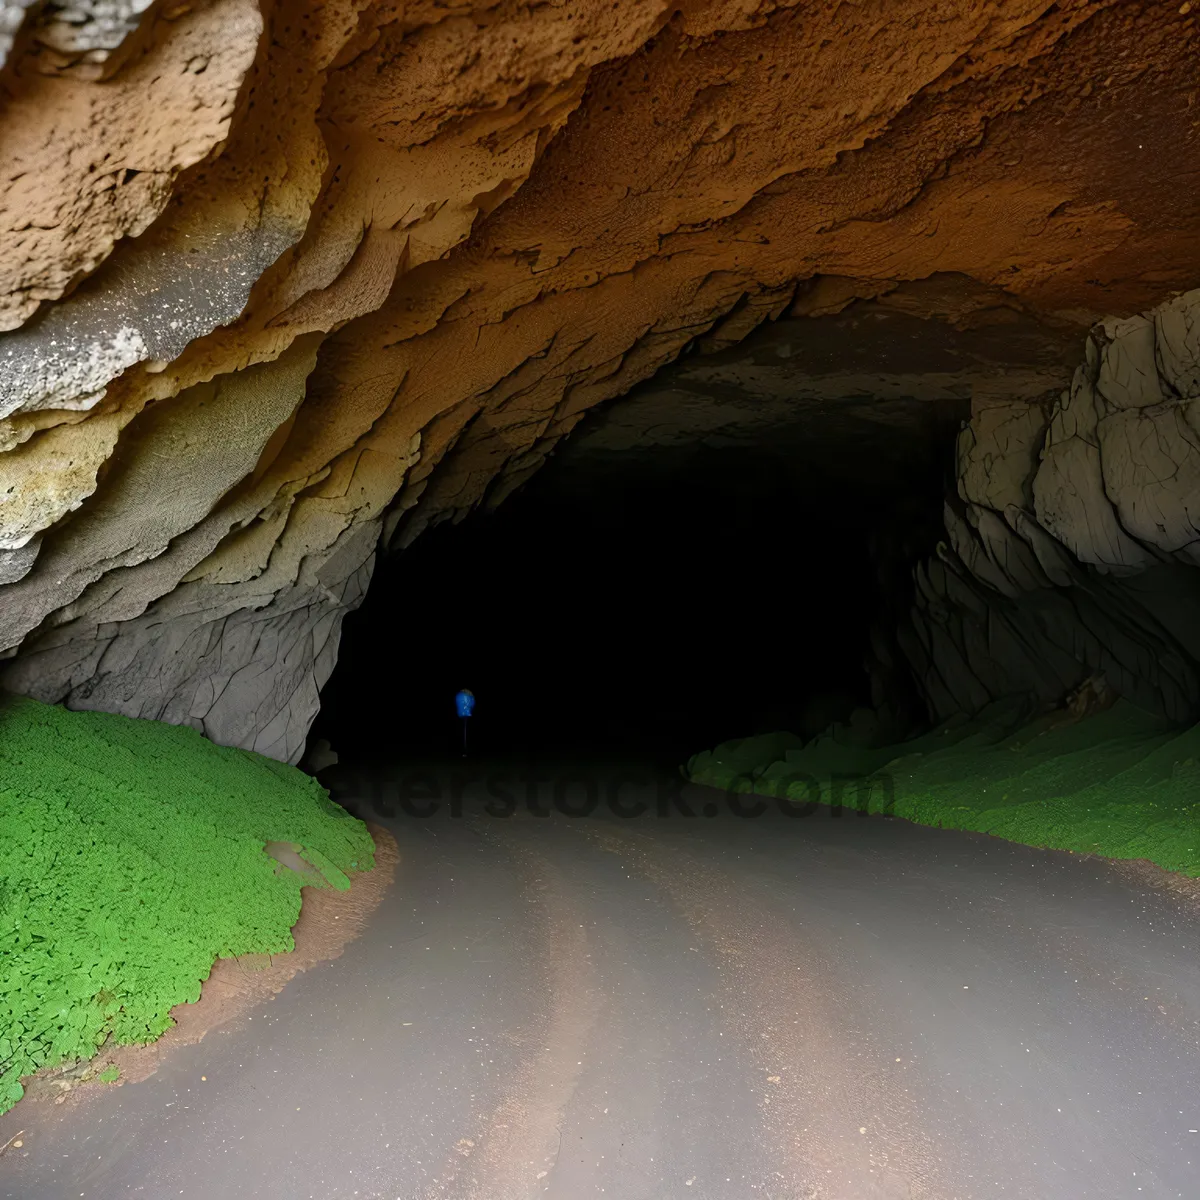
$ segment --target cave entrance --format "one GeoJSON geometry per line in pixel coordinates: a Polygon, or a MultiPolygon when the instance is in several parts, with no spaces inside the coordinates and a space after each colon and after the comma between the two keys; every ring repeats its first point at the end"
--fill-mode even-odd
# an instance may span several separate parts
{"type": "Polygon", "coordinates": [[[366,603],[347,621],[339,664],[324,693],[316,735],[357,761],[381,754],[423,759],[457,754],[454,692],[468,686],[479,699],[470,734],[476,755],[636,754],[672,761],[726,738],[782,729],[811,734],[880,699],[919,720],[901,676],[872,678],[873,631],[885,637],[891,620],[911,600],[911,567],[943,538],[942,504],[954,474],[954,442],[974,389],[1020,341],[1011,328],[971,332],[867,302],[829,319],[778,319],[721,353],[687,355],[629,394],[592,413],[526,485],[496,508],[429,529],[407,549],[381,558],[366,603]]]}

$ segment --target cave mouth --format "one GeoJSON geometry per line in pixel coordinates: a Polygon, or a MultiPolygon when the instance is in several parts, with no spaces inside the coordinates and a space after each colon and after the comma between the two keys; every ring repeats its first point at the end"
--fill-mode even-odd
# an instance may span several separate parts
{"type": "Polygon", "coordinates": [[[881,674],[877,648],[911,600],[913,564],[930,554],[944,534],[943,503],[954,482],[955,438],[969,411],[969,385],[946,374],[969,366],[950,327],[867,306],[832,321],[777,321],[722,353],[688,356],[584,420],[525,485],[497,506],[427,530],[407,548],[381,557],[362,609],[346,620],[338,667],[326,687],[313,739],[325,738],[343,759],[434,760],[461,756],[453,695],[465,686],[478,697],[470,732],[471,757],[631,756],[669,766],[716,741],[783,729],[812,736],[860,706],[885,707],[910,728],[926,715],[902,676],[881,674]]]}

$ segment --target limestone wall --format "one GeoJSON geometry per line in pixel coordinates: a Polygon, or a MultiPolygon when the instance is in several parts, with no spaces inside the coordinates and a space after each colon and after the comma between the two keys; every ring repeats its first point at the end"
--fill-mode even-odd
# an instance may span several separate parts
{"type": "Polygon", "coordinates": [[[902,641],[937,715],[976,709],[996,695],[1027,689],[1052,706],[1094,674],[1146,708],[1184,721],[1200,718],[1200,468],[1200,291],[1192,291],[1130,320],[1104,320],[1091,334],[1070,388],[1047,410],[1019,401],[979,405],[959,442],[958,498],[946,506],[947,541],[937,559],[918,570],[917,608],[902,641]]]}

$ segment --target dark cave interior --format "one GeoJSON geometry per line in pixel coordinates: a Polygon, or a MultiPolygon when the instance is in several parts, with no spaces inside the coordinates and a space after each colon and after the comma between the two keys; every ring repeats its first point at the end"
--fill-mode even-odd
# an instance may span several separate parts
{"type": "MultiPolygon", "coordinates": [[[[756,360],[778,365],[780,344],[816,323],[834,374],[846,371],[833,340],[870,325],[884,357],[905,353],[908,338],[957,337],[946,325],[869,311],[829,323],[778,322],[722,355],[700,358],[705,380],[687,359],[583,422],[533,478],[499,506],[435,528],[380,560],[363,608],[347,620],[338,668],[326,687],[314,739],[325,738],[343,758],[361,760],[379,752],[426,760],[460,753],[453,694],[466,686],[478,697],[469,737],[473,756],[630,755],[671,763],[717,740],[783,728],[811,735],[873,700],[867,668],[873,626],[883,631],[911,598],[911,566],[943,537],[942,502],[953,481],[955,436],[968,406],[952,389],[897,385],[895,375],[879,377],[874,395],[858,376],[836,387],[806,375],[809,396],[764,397],[760,377],[748,397],[745,381],[756,360]],[[736,384],[710,377],[723,367],[741,372],[736,384]]],[[[891,694],[887,700],[919,719],[908,696],[891,694]]]]}

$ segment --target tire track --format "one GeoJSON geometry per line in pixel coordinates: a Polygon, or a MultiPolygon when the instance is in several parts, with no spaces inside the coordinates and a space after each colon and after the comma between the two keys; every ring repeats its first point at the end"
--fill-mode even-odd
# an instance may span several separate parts
{"type": "Polygon", "coordinates": [[[424,1200],[529,1200],[547,1187],[560,1147],[562,1121],[586,1059],[590,1035],[601,1005],[581,909],[562,872],[524,841],[499,831],[494,823],[486,828],[485,838],[512,856],[522,876],[522,885],[535,925],[533,958],[528,965],[530,1005],[540,1009],[518,1034],[520,1064],[505,1083],[501,1100],[479,1115],[476,1124],[456,1141],[443,1171],[424,1194],[424,1200]]]}
{"type": "Polygon", "coordinates": [[[947,1200],[964,1196],[948,1185],[947,1147],[938,1145],[923,1126],[911,1059],[901,1048],[881,1045],[862,997],[844,982],[831,955],[810,942],[800,943],[788,925],[754,900],[747,885],[659,839],[625,830],[592,829],[587,834],[601,847],[619,855],[672,898],[691,927],[713,953],[725,985],[721,1002],[726,1017],[761,1074],[756,1081],[765,1142],[776,1162],[774,1200],[947,1200]]]}

